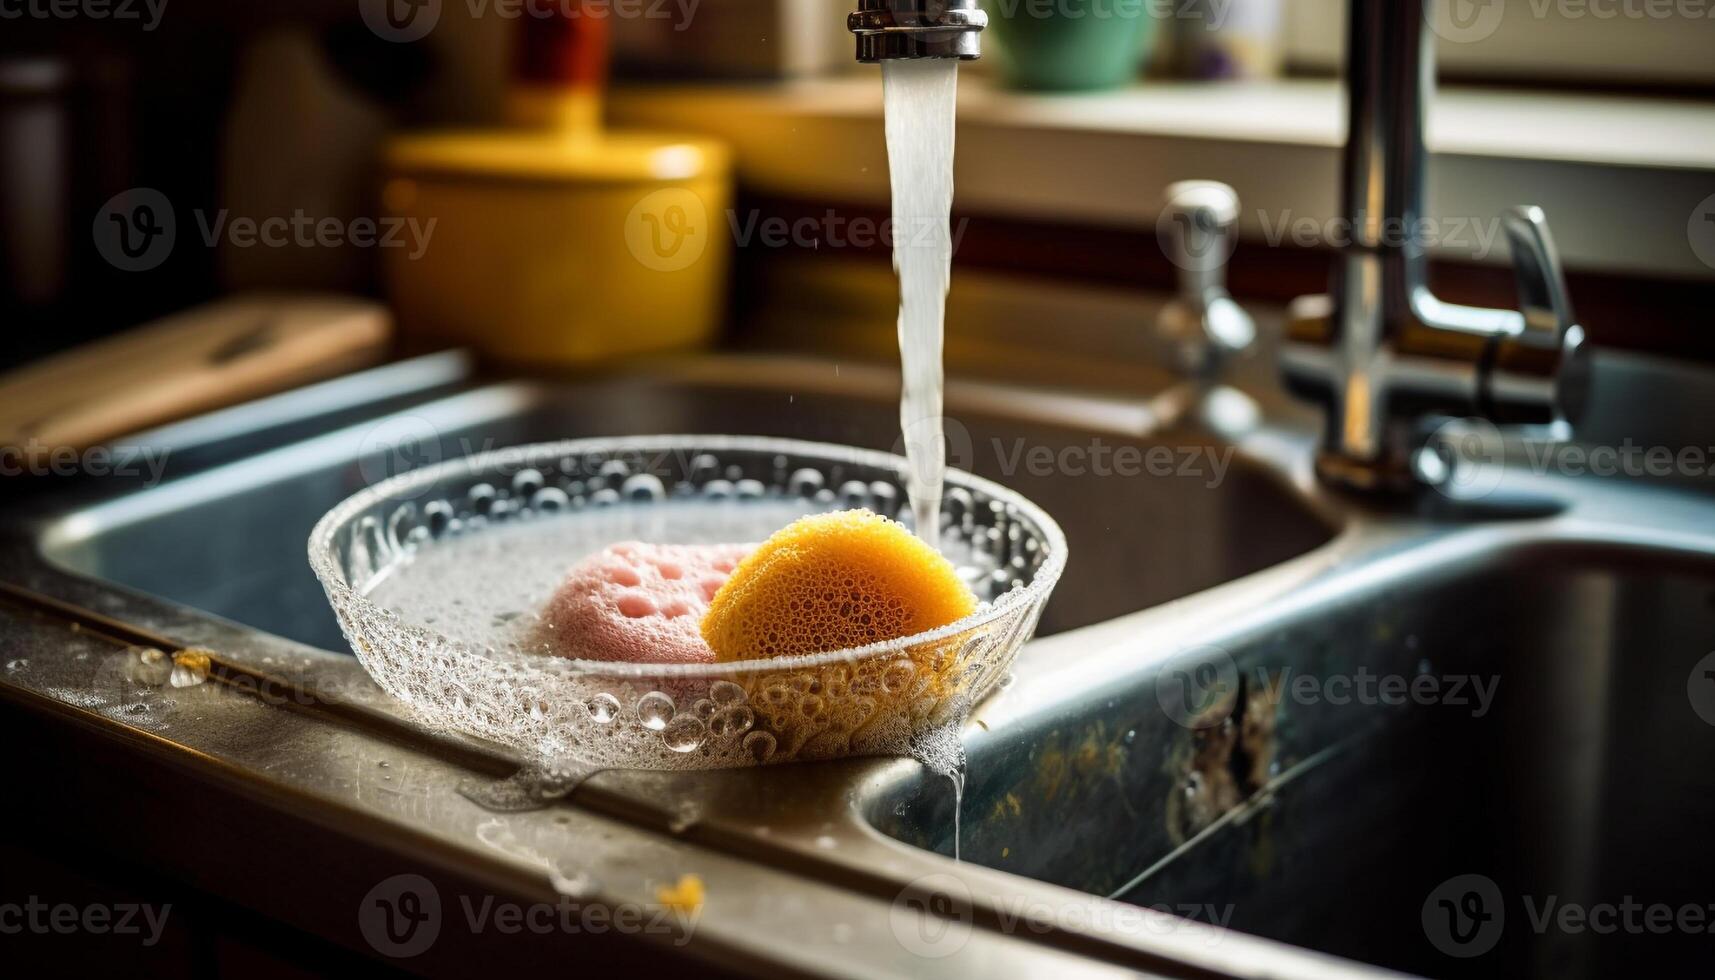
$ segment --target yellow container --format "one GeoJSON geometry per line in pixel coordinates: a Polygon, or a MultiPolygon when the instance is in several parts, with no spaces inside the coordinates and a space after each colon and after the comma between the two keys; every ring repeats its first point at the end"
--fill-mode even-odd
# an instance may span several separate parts
{"type": "Polygon", "coordinates": [[[383,198],[386,212],[417,232],[400,238],[424,245],[383,249],[385,273],[401,331],[413,344],[461,345],[503,361],[536,364],[579,364],[623,356],[706,345],[716,337],[723,311],[732,244],[727,221],[731,192],[729,153],[720,143],[646,134],[484,131],[398,138],[388,147],[383,198]]]}

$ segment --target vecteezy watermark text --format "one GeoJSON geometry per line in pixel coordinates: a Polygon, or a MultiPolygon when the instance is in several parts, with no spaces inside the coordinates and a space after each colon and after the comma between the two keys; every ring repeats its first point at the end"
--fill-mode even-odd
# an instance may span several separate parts
{"type": "Polygon", "coordinates": [[[1236,453],[1233,447],[1110,444],[1097,437],[1089,443],[1062,446],[1034,445],[1025,440],[994,438],[991,448],[1003,476],[1010,477],[1022,474],[1034,477],[1107,477],[1130,478],[1144,477],[1201,479],[1210,490],[1221,485],[1236,453]]]}
{"type": "MultiPolygon", "coordinates": [[[[193,224],[204,246],[212,248],[223,242],[235,248],[359,248],[406,249],[409,259],[419,259],[427,250],[439,219],[395,216],[351,218],[313,215],[298,207],[288,215],[253,216],[232,214],[228,209],[192,211],[193,224]]],[[[179,223],[173,206],[167,196],[152,188],[132,188],[109,199],[95,216],[92,231],[97,251],[113,266],[124,271],[146,271],[160,265],[170,256],[177,241],[179,223]]]]}
{"type": "MultiPolygon", "coordinates": [[[[671,20],[673,31],[682,32],[691,26],[702,0],[463,0],[468,14],[472,20],[490,16],[506,20],[525,18],[575,20],[582,18],[594,20],[671,20]]],[[[445,0],[357,0],[361,19],[378,38],[395,43],[410,43],[425,37],[438,25],[445,0]]]]}
{"type": "Polygon", "coordinates": [[[39,476],[145,477],[146,487],[161,483],[170,452],[167,447],[120,445],[80,448],[63,445],[52,445],[31,439],[14,446],[0,446],[0,477],[39,476]]]}
{"type": "Polygon", "coordinates": [[[1436,488],[1449,497],[1471,500],[1485,498],[1501,487],[1509,472],[1527,473],[1534,477],[1584,477],[1673,480],[1715,479],[1715,446],[1644,445],[1628,437],[1615,444],[1539,441],[1525,441],[1510,448],[1500,428],[1484,418],[1447,420],[1437,427],[1426,443],[1433,471],[1421,468],[1436,488]]]}
{"type": "Polygon", "coordinates": [[[139,936],[142,947],[152,947],[158,943],[171,910],[171,904],[154,905],[146,903],[76,904],[67,902],[51,903],[31,894],[25,901],[0,903],[0,935],[34,934],[39,935],[69,935],[73,934],[139,936]]]}
{"type": "Polygon", "coordinates": [[[985,6],[996,19],[1056,19],[1127,20],[1147,17],[1156,20],[1171,20],[1181,23],[1196,21],[1204,22],[1206,30],[1218,30],[1225,26],[1235,0],[985,0],[985,6]]]}
{"type": "MultiPolygon", "coordinates": [[[[1146,906],[1092,900],[1057,903],[1016,896],[994,908],[995,926],[1004,935],[1043,934],[1058,931],[1098,930],[1163,935],[1186,930],[1201,930],[1210,945],[1221,942],[1235,906],[1191,903],[1146,906]]],[[[958,953],[969,941],[974,930],[973,893],[959,876],[938,872],[911,881],[890,906],[889,926],[901,948],[920,959],[941,959],[958,953]]]]}
{"type": "Polygon", "coordinates": [[[1181,726],[1200,730],[1221,723],[1229,716],[1243,689],[1258,693],[1272,708],[1284,703],[1305,707],[1324,705],[1335,707],[1444,707],[1468,711],[1472,718],[1484,718],[1495,704],[1500,677],[1469,674],[1436,674],[1425,669],[1409,675],[1374,671],[1363,665],[1351,672],[1320,674],[1297,671],[1290,667],[1254,666],[1242,673],[1235,659],[1220,646],[1206,645],[1188,649],[1162,668],[1155,683],[1158,702],[1169,718],[1181,726]]]}
{"type": "MultiPolygon", "coordinates": [[[[475,896],[460,894],[455,902],[468,935],[594,935],[609,934],[662,936],[678,947],[690,942],[701,916],[701,906],[687,907],[669,903],[605,903],[581,901],[565,894],[552,902],[521,903],[502,900],[491,895],[475,896]]],[[[443,931],[443,902],[437,886],[419,874],[400,874],[381,881],[365,895],[358,909],[358,928],[373,949],[385,956],[402,959],[420,955],[432,947],[443,931]]]]}
{"type": "Polygon", "coordinates": [[[151,32],[158,27],[169,0],[0,0],[0,20],[68,20],[79,19],[101,21],[133,21],[141,23],[141,31],[151,32]]]}
{"type": "MultiPolygon", "coordinates": [[[[1523,913],[1523,926],[1536,935],[1558,934],[1634,935],[1715,934],[1715,903],[1668,903],[1639,901],[1634,895],[1622,895],[1618,901],[1577,902],[1565,900],[1561,895],[1517,895],[1523,913]]],[[[1441,952],[1452,957],[1466,959],[1485,955],[1498,944],[1509,923],[1520,923],[1519,916],[1508,916],[1508,903],[1496,881],[1482,874],[1466,874],[1452,877],[1432,890],[1422,906],[1422,923],[1426,937],[1441,952]]]]}
{"type": "MultiPolygon", "coordinates": [[[[1503,234],[1500,220],[1493,217],[1423,217],[1408,220],[1390,217],[1364,229],[1365,240],[1389,247],[1402,248],[1412,245],[1453,249],[1481,259],[1491,255],[1503,234]]],[[[1359,230],[1352,219],[1343,217],[1321,218],[1295,214],[1289,208],[1274,216],[1261,209],[1256,213],[1267,243],[1274,248],[1286,242],[1301,248],[1317,247],[1340,248],[1352,246],[1358,239],[1359,230]]]]}
{"type": "Polygon", "coordinates": [[[879,219],[866,216],[845,217],[828,208],[823,215],[801,217],[763,216],[760,211],[752,210],[742,216],[735,210],[727,211],[727,219],[736,247],[747,248],[754,244],[769,248],[867,248],[879,245],[891,248],[934,248],[946,241],[955,255],[969,226],[969,219],[963,217],[951,222],[933,218],[879,219]]]}
{"type": "Polygon", "coordinates": [[[1585,20],[1604,22],[1619,20],[1643,21],[1715,19],[1715,0],[1523,0],[1447,0],[1426,5],[1427,23],[1435,33],[1453,43],[1473,43],[1487,40],[1499,30],[1510,8],[1539,22],[1551,19],[1575,22],[1585,20]]]}

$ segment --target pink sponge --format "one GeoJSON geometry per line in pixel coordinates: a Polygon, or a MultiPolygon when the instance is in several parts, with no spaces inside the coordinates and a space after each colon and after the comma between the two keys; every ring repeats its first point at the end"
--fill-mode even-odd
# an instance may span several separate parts
{"type": "Polygon", "coordinates": [[[544,609],[539,634],[549,652],[569,658],[646,663],[710,663],[714,655],[700,634],[700,623],[712,597],[754,545],[679,545],[624,542],[591,555],[574,566],[544,609]]]}

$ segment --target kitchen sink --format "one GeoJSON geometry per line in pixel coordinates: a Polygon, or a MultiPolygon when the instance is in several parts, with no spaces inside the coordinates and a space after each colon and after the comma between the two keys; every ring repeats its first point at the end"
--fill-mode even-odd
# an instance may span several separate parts
{"type": "MultiPolygon", "coordinates": [[[[1174,654],[1050,713],[972,734],[961,843],[964,860],[1138,905],[1221,910],[1230,929],[1393,969],[1433,976],[1607,976],[1648,963],[1661,975],[1693,975],[1715,954],[1715,935],[1635,929],[1562,928],[1559,914],[1623,915],[1622,903],[1695,912],[1707,924],[1715,875],[1715,680],[1699,701],[1695,668],[1715,647],[1715,557],[1598,543],[1540,542],[1473,549],[1429,545],[1395,567],[1330,578],[1316,603],[1199,636],[1174,654]]],[[[945,853],[952,851],[950,799],[941,780],[910,775],[865,802],[865,819],[893,838],[945,853]]]]}
{"type": "MultiPolygon", "coordinates": [[[[316,647],[347,649],[303,553],[310,529],[324,512],[361,487],[410,465],[518,444],[580,437],[672,433],[719,433],[792,437],[897,451],[899,447],[896,395],[820,393],[802,379],[774,388],[632,376],[567,383],[528,381],[483,386],[56,518],[40,538],[46,559],[65,570],[129,587],[316,647]]],[[[1072,561],[1038,628],[1044,635],[1102,621],[1240,577],[1309,550],[1329,539],[1333,529],[1267,468],[1205,437],[1166,429],[1142,436],[1033,422],[977,410],[962,411],[955,396],[948,409],[958,424],[951,442],[955,461],[1019,491],[1055,515],[1067,534],[1072,561]],[[1110,467],[1114,476],[1082,481],[1062,479],[1058,459],[1110,467]]]]}
{"type": "MultiPolygon", "coordinates": [[[[1315,433],[1263,384],[1108,400],[965,382],[947,392],[954,463],[1020,491],[1056,517],[1069,539],[1070,564],[1010,683],[976,707],[966,728],[964,789],[904,758],[710,772],[602,771],[544,810],[496,815],[459,794],[459,786],[508,779],[527,759],[427,730],[378,692],[349,655],[303,555],[310,526],[339,499],[398,470],[476,451],[577,436],[712,432],[806,438],[898,451],[897,376],[816,361],[713,358],[585,379],[462,380],[254,435],[230,431],[158,486],[100,485],[35,496],[0,519],[0,615],[13,648],[0,679],[4,700],[67,715],[187,774],[200,805],[229,806],[227,780],[240,780],[245,800],[306,800],[314,820],[360,840],[341,855],[398,872],[384,847],[427,835],[455,872],[482,880],[508,868],[523,891],[595,878],[606,893],[648,896],[688,871],[707,878],[714,921],[696,955],[749,969],[955,976],[1136,973],[1178,977],[1573,976],[1633,972],[1701,976],[1713,950],[1704,930],[1650,931],[1648,909],[1715,919],[1715,679],[1715,503],[1681,486],[1564,477],[1509,463],[1484,498],[1351,499],[1318,487],[1310,476],[1315,433]],[[223,684],[140,689],[128,643],[212,650],[223,684]],[[808,887],[818,895],[799,910],[778,900],[808,887]],[[1153,459],[1167,465],[1128,473],[1116,461],[1153,459]]],[[[378,877],[359,877],[339,898],[337,932],[378,877]]],[[[179,849],[162,859],[212,879],[227,872],[179,849]]],[[[220,825],[278,819],[266,803],[220,825]]],[[[277,908],[287,919],[322,899],[277,908]]]]}

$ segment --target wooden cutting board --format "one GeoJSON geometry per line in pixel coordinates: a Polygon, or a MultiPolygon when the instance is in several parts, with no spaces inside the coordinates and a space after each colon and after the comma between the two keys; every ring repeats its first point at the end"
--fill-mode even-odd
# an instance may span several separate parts
{"type": "Polygon", "coordinates": [[[0,376],[0,453],[37,461],[56,451],[81,450],[162,424],[371,365],[387,356],[392,333],[392,317],[384,305],[344,296],[258,293],[236,296],[180,313],[111,338],[40,361],[0,376]]]}

